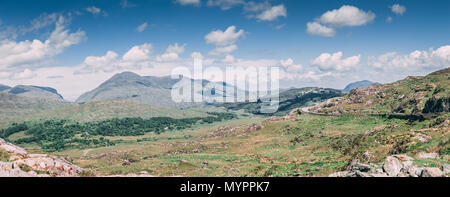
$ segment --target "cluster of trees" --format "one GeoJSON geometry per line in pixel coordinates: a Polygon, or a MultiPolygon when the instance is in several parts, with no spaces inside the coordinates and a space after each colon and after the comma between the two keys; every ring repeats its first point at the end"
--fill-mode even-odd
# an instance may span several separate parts
{"type": "Polygon", "coordinates": [[[144,135],[145,133],[152,132],[159,134],[167,130],[181,130],[189,128],[198,123],[210,123],[237,118],[236,114],[230,113],[210,112],[208,117],[203,117],[176,119],[168,117],[156,117],[148,119],[136,118],[116,118],[98,122],[82,123],[67,121],[69,120],[50,120],[38,123],[27,123],[13,124],[7,129],[0,130],[0,137],[7,139],[11,135],[18,132],[25,131],[25,134],[30,137],[21,138],[13,142],[18,144],[36,142],[45,151],[49,152],[62,150],[70,147],[81,148],[91,147],[110,146],[116,143],[101,136],[133,136],[144,135]]]}

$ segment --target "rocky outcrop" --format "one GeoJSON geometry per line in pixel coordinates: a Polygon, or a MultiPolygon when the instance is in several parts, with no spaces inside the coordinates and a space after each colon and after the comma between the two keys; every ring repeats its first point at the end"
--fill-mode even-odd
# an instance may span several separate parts
{"type": "Polygon", "coordinates": [[[9,162],[0,162],[0,177],[27,177],[38,176],[45,177],[52,176],[63,177],[78,176],[85,171],[81,168],[68,162],[68,161],[63,158],[54,156],[50,156],[45,154],[28,154],[24,149],[7,142],[0,138],[0,148],[7,152],[11,156],[8,158],[9,162]]]}
{"type": "Polygon", "coordinates": [[[330,174],[329,177],[444,177],[448,172],[450,166],[448,164],[444,164],[442,168],[443,172],[440,168],[432,167],[425,167],[423,168],[414,166],[412,160],[414,159],[405,155],[393,155],[386,158],[381,168],[377,165],[373,164],[362,164],[357,161],[352,162],[349,167],[347,171],[343,171],[330,174]]]}

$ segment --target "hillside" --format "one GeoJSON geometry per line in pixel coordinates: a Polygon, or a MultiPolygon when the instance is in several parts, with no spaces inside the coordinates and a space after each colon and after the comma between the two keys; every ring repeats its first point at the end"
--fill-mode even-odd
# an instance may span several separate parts
{"type": "Polygon", "coordinates": [[[364,81],[359,81],[348,84],[343,90],[343,92],[347,93],[353,90],[358,88],[361,89],[367,88],[372,85],[375,84],[380,84],[378,83],[366,80],[362,80],[364,81]]]}
{"type": "Polygon", "coordinates": [[[430,115],[449,112],[450,98],[450,68],[446,68],[423,77],[410,77],[393,83],[381,85],[372,85],[368,88],[364,89],[358,89],[354,90],[344,97],[331,99],[326,102],[308,109],[312,112],[331,114],[393,114],[416,115],[430,115]]]}
{"type": "Polygon", "coordinates": [[[269,103],[259,102],[228,103],[221,105],[230,110],[240,110],[242,109],[249,113],[264,115],[269,115],[282,116],[288,114],[293,109],[307,106],[311,106],[315,104],[331,98],[343,96],[344,95],[341,91],[333,89],[323,88],[308,87],[306,88],[294,88],[280,92],[279,98],[280,100],[279,107],[277,112],[273,114],[261,114],[260,112],[261,106],[265,105],[269,105],[269,103]]]}

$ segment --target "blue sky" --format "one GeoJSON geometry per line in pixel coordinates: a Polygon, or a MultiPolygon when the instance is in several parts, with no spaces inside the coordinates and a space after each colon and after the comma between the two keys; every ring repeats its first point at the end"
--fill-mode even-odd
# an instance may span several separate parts
{"type": "Polygon", "coordinates": [[[285,71],[282,86],[317,86],[339,88],[352,81],[366,79],[382,82],[390,82],[401,79],[409,75],[421,75],[450,65],[450,13],[450,1],[444,0],[427,1],[411,0],[340,0],[336,1],[316,0],[301,1],[297,0],[152,0],[148,1],[132,0],[103,0],[69,1],[47,0],[40,1],[24,0],[0,0],[0,49],[10,52],[0,56],[0,83],[8,85],[27,84],[53,86],[71,100],[83,92],[94,88],[102,81],[118,72],[129,70],[145,75],[168,75],[173,67],[192,64],[192,53],[199,54],[212,65],[226,64],[237,66],[281,66],[285,71]],[[42,48],[30,50],[33,39],[42,42],[42,48]],[[69,83],[82,78],[87,82],[78,86],[69,83]],[[142,56],[125,59],[124,55],[128,53],[142,56]],[[210,37],[209,42],[206,37],[216,31],[216,36],[210,37]],[[210,52],[228,47],[228,51],[210,52]],[[314,24],[314,28],[307,25],[314,24]]]}

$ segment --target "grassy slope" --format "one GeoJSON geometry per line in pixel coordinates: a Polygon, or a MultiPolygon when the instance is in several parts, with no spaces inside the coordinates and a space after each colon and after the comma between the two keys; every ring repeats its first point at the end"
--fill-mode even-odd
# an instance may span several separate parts
{"type": "MultiPolygon", "coordinates": [[[[405,153],[412,156],[421,151],[434,152],[441,152],[441,159],[416,160],[416,164],[431,166],[448,162],[443,160],[444,155],[449,154],[450,148],[450,131],[448,127],[438,126],[434,129],[427,129],[434,120],[429,120],[411,125],[406,120],[389,119],[381,117],[328,117],[312,115],[303,115],[298,117],[296,121],[270,122],[266,121],[262,123],[264,128],[253,133],[245,133],[247,126],[243,126],[235,130],[231,136],[205,137],[209,134],[218,132],[217,127],[207,127],[185,132],[170,132],[160,135],[144,136],[152,140],[136,143],[136,137],[127,137],[128,143],[124,143],[118,146],[94,149],[87,151],[72,150],[60,153],[62,155],[69,155],[81,166],[101,175],[136,173],[145,170],[155,176],[290,176],[296,174],[304,176],[326,176],[331,173],[345,168],[354,157],[366,162],[377,163],[382,161],[386,156],[397,153],[405,153]],[[410,140],[417,132],[433,137],[428,143],[421,143],[416,140],[410,140]],[[94,156],[106,152],[106,157],[94,159],[81,159],[85,156],[94,156]],[[122,162],[127,159],[137,160],[129,166],[122,166],[122,162]],[[369,159],[362,155],[367,151],[373,156],[369,159]],[[208,165],[204,165],[203,161],[208,161],[208,165]]],[[[226,123],[219,123],[227,125],[249,125],[255,122],[260,122],[260,119],[242,119],[226,123]]]]}
{"type": "Polygon", "coordinates": [[[422,112],[426,102],[431,98],[450,98],[450,92],[450,68],[447,68],[423,77],[409,77],[403,80],[389,84],[380,85],[376,85],[366,89],[353,91],[342,99],[332,99],[332,105],[324,106],[316,110],[316,112],[325,113],[345,113],[349,114],[372,113],[377,113],[386,114],[393,113],[416,114],[422,112]]]}

